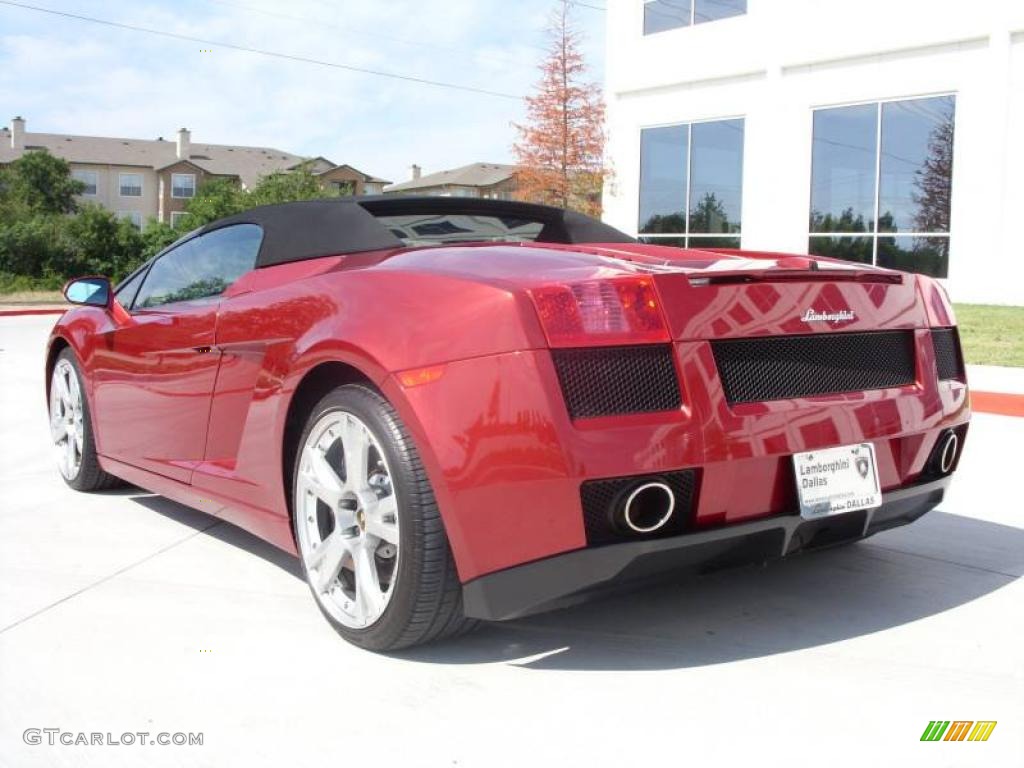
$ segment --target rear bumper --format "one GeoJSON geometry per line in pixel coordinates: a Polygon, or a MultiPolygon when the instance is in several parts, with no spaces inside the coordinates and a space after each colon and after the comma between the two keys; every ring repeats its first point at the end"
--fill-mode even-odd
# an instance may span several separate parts
{"type": "Polygon", "coordinates": [[[884,493],[883,504],[877,509],[847,513],[809,522],[796,514],[785,514],[664,539],[632,542],[578,550],[494,572],[469,581],[463,587],[464,610],[468,616],[490,620],[504,620],[572,604],[621,585],[670,572],[697,573],[730,566],[762,562],[821,547],[855,540],[914,521],[941,503],[950,480],[950,476],[937,480],[884,493]]]}

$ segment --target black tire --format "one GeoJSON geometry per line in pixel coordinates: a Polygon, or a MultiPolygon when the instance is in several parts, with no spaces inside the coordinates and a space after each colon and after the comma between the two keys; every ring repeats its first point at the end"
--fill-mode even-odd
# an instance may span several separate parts
{"type": "Polygon", "coordinates": [[[77,380],[82,397],[83,427],[83,444],[81,461],[78,472],[74,477],[69,479],[60,473],[67,485],[79,492],[93,492],[111,489],[123,485],[123,481],[103,470],[100,466],[96,450],[88,399],[85,394],[85,387],[78,362],[71,348],[65,348],[58,355],[55,365],[63,360],[69,363],[77,380]]]}
{"type": "Polygon", "coordinates": [[[383,450],[399,502],[399,548],[398,572],[391,597],[381,617],[365,629],[348,627],[335,620],[322,605],[301,558],[303,573],[320,610],[339,634],[355,645],[373,651],[391,651],[455,636],[470,630],[480,622],[464,617],[461,586],[436,500],[415,445],[391,404],[377,392],[367,386],[351,384],[338,387],[322,398],[309,415],[297,447],[291,494],[293,510],[297,509],[297,490],[302,450],[315,424],[330,411],[348,412],[360,419],[371,431],[383,450]]]}

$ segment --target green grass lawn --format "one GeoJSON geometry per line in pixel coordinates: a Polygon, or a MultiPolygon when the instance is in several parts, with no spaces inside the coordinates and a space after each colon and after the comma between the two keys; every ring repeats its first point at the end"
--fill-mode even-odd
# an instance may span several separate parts
{"type": "Polygon", "coordinates": [[[60,304],[64,303],[64,298],[59,290],[54,291],[46,290],[17,290],[8,292],[0,291],[0,306],[14,304],[60,304]]]}
{"type": "Polygon", "coordinates": [[[1024,367],[1024,306],[1004,306],[956,304],[955,310],[966,363],[1024,367]]]}

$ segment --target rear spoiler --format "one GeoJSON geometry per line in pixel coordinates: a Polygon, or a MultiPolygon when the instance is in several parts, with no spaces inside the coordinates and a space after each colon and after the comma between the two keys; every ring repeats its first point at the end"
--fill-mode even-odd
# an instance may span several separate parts
{"type": "Polygon", "coordinates": [[[874,284],[903,284],[903,274],[897,273],[853,270],[815,269],[784,269],[749,271],[723,272],[712,275],[696,275],[689,277],[690,284],[694,286],[720,285],[754,283],[791,282],[852,282],[874,284]]]}
{"type": "Polygon", "coordinates": [[[754,261],[773,262],[769,267],[727,269],[690,277],[690,283],[695,286],[751,283],[786,282],[847,282],[893,284],[903,284],[903,273],[828,257],[798,255],[737,249],[715,248],[710,250],[754,261]]]}

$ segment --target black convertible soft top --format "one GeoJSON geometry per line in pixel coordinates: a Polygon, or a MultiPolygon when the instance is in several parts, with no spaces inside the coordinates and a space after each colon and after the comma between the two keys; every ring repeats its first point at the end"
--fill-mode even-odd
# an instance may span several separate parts
{"type": "Polygon", "coordinates": [[[323,199],[262,206],[212,222],[196,230],[197,235],[235,224],[255,224],[263,227],[264,235],[256,266],[262,267],[332,255],[404,247],[408,243],[397,235],[402,231],[388,225],[388,219],[422,216],[484,216],[505,221],[528,222],[540,229],[531,239],[536,242],[576,244],[581,243],[630,243],[635,239],[597,220],[579,213],[548,206],[527,203],[473,198],[409,196],[368,196],[323,199]]]}

